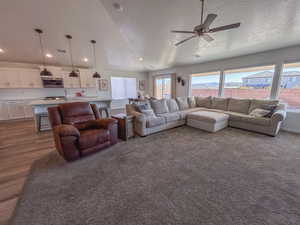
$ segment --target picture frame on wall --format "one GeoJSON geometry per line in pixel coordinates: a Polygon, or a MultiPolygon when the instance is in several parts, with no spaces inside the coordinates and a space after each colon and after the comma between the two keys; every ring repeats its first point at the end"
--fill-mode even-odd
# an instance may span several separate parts
{"type": "Polygon", "coordinates": [[[146,85],[146,81],[144,80],[139,80],[139,90],[141,91],[145,91],[146,85]]]}
{"type": "Polygon", "coordinates": [[[108,80],[106,79],[100,79],[99,82],[99,90],[102,91],[108,91],[108,80]]]}

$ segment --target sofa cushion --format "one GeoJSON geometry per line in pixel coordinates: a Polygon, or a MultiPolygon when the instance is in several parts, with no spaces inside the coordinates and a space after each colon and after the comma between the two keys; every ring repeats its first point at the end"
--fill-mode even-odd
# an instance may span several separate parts
{"type": "Polygon", "coordinates": [[[178,104],[180,110],[184,110],[189,108],[188,99],[187,97],[177,97],[176,100],[178,104]]]}
{"type": "Polygon", "coordinates": [[[168,113],[169,112],[166,99],[163,99],[159,100],[153,100],[151,101],[151,105],[155,113],[155,114],[159,114],[168,113]]]}
{"type": "Polygon", "coordinates": [[[195,108],[196,106],[196,100],[194,96],[190,97],[188,97],[188,100],[189,108],[195,108]]]}
{"type": "Polygon", "coordinates": [[[80,136],[78,141],[80,150],[81,149],[85,149],[89,148],[94,147],[97,145],[102,144],[105,142],[109,141],[109,130],[103,129],[88,129],[90,130],[86,130],[80,131],[80,136]]]}
{"type": "Polygon", "coordinates": [[[247,99],[238,99],[230,98],[229,101],[228,105],[228,109],[227,110],[229,111],[241,113],[248,114],[249,110],[249,108],[251,100],[247,99]]]}
{"type": "Polygon", "coordinates": [[[165,118],[165,119],[167,123],[170,122],[177,121],[181,119],[180,114],[179,112],[174,112],[172,113],[167,113],[159,115],[159,117],[161,117],[165,118]]]}
{"type": "Polygon", "coordinates": [[[271,120],[270,118],[260,117],[255,117],[248,115],[240,113],[232,112],[227,112],[227,113],[229,116],[229,120],[234,121],[249,123],[256,124],[256,125],[269,126],[271,122],[271,120]]]}
{"type": "Polygon", "coordinates": [[[187,114],[193,112],[201,110],[205,110],[207,108],[202,108],[198,107],[196,108],[192,108],[181,111],[179,111],[179,112],[181,119],[186,119],[187,114]]]}
{"type": "Polygon", "coordinates": [[[256,99],[252,99],[251,102],[248,113],[251,113],[254,109],[258,108],[262,108],[266,106],[264,105],[278,105],[279,103],[279,101],[277,100],[272,100],[256,99]]]}
{"type": "Polygon", "coordinates": [[[175,112],[179,111],[179,108],[177,103],[175,99],[168,99],[167,102],[167,104],[169,112],[175,112]]]}
{"type": "Polygon", "coordinates": [[[153,110],[151,109],[147,109],[149,110],[141,110],[141,113],[147,117],[151,117],[155,116],[155,114],[153,110]]]}
{"type": "Polygon", "coordinates": [[[217,112],[205,111],[196,111],[198,112],[193,112],[188,114],[187,117],[189,119],[201,121],[215,123],[220,122],[226,120],[228,120],[229,116],[226,114],[217,112]]]}
{"type": "Polygon", "coordinates": [[[227,98],[223,98],[213,97],[212,100],[211,108],[215,109],[224,110],[226,111],[227,110],[228,100],[227,98]]]}
{"type": "Polygon", "coordinates": [[[211,107],[211,103],[212,97],[208,96],[210,97],[195,97],[196,101],[197,108],[198,107],[212,108],[211,107]]]}
{"type": "Polygon", "coordinates": [[[150,128],[161,125],[165,123],[165,118],[163,117],[147,117],[146,122],[146,127],[149,128],[150,128]]]}

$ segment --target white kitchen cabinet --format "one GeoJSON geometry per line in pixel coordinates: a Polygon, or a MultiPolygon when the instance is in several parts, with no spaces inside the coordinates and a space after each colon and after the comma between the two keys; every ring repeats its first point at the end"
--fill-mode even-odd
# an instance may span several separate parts
{"type": "Polygon", "coordinates": [[[23,103],[24,109],[24,114],[25,118],[33,118],[34,116],[34,115],[32,107],[29,103],[30,102],[25,102],[23,103]]]}
{"type": "Polygon", "coordinates": [[[20,101],[9,101],[7,102],[8,108],[9,119],[18,119],[25,118],[24,102],[20,101]]]}
{"type": "Polygon", "coordinates": [[[93,71],[91,70],[82,70],[84,69],[80,70],[81,86],[83,88],[93,88],[97,87],[97,81],[100,79],[97,79],[93,78],[93,71]]]}
{"type": "Polygon", "coordinates": [[[35,69],[30,70],[29,69],[25,70],[21,70],[20,73],[21,84],[22,88],[43,88],[41,76],[40,78],[40,72],[38,69],[34,70],[35,69]]]}
{"type": "Polygon", "coordinates": [[[0,102],[0,120],[7,120],[9,119],[8,112],[8,106],[6,102],[0,102]]]}
{"type": "Polygon", "coordinates": [[[18,69],[2,68],[0,68],[0,88],[19,88],[23,85],[21,85],[20,72],[18,69]]]}
{"type": "Polygon", "coordinates": [[[71,72],[66,72],[65,70],[63,78],[64,83],[64,87],[67,88],[81,88],[80,82],[80,78],[78,77],[69,77],[69,73],[71,72]]]}

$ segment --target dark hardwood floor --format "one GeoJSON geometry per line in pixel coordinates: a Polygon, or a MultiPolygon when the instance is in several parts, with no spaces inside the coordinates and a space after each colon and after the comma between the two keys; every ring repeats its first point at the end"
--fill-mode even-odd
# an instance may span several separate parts
{"type": "MultiPolygon", "coordinates": [[[[0,125],[0,225],[7,225],[7,223],[12,214],[25,181],[31,166],[34,161],[48,153],[55,150],[54,143],[51,131],[46,131],[36,134],[33,120],[28,120],[26,121],[15,121],[1,122],[0,125]]],[[[123,112],[123,110],[113,110],[112,114],[123,112]]]]}

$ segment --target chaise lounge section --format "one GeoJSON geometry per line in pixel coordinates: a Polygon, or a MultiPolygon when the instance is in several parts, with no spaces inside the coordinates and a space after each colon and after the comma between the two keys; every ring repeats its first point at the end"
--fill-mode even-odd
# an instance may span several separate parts
{"type": "MultiPolygon", "coordinates": [[[[135,116],[134,124],[136,133],[141,136],[146,136],[153,133],[187,124],[187,116],[192,113],[201,111],[218,113],[228,115],[228,120],[226,126],[248,130],[265,134],[272,136],[276,136],[280,129],[282,123],[286,117],[286,105],[281,103],[277,100],[244,99],[209,97],[179,97],[175,99],[152,100],[145,104],[148,105],[141,110],[139,106],[132,104],[126,105],[127,114],[135,116]]],[[[211,132],[215,132],[213,128],[211,132]]]]}

